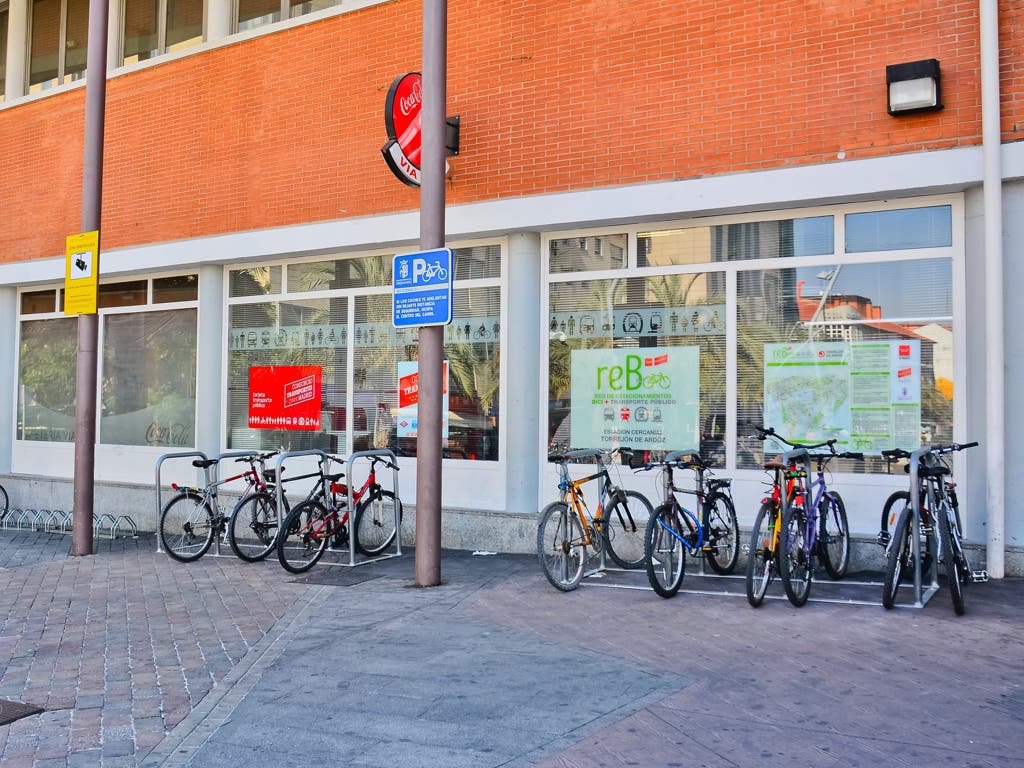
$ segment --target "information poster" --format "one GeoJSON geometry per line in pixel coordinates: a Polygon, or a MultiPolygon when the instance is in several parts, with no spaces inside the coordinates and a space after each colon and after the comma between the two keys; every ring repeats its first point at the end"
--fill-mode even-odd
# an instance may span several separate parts
{"type": "MultiPolygon", "coordinates": [[[[920,445],[921,413],[920,341],[916,340],[833,342],[765,345],[764,396],[764,422],[789,440],[800,443],[813,443],[836,438],[844,449],[874,454],[897,446],[911,451],[920,445]]],[[[775,444],[774,449],[786,451],[786,446],[775,444]]]]}
{"type": "Polygon", "coordinates": [[[320,366],[265,366],[249,368],[249,401],[248,424],[251,429],[320,430],[321,423],[322,370],[320,366]]]}
{"type": "MultiPolygon", "coordinates": [[[[418,380],[418,361],[399,361],[397,370],[398,380],[398,410],[396,418],[397,437],[402,438],[413,438],[417,437],[418,421],[418,401],[419,397],[418,380]]],[[[450,416],[449,411],[448,360],[443,362],[442,427],[442,438],[448,439],[450,416]]]]}
{"type": "Polygon", "coordinates": [[[573,350],[571,354],[571,448],[611,448],[620,447],[649,450],[682,450],[699,447],[699,347],[573,350]]]}

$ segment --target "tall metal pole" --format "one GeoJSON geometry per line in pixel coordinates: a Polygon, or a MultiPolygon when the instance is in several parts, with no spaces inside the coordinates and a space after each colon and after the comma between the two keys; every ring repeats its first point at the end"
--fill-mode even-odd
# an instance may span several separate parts
{"type": "MultiPolygon", "coordinates": [[[[77,556],[91,555],[93,551],[93,517],[96,403],[98,343],[98,314],[79,314],[77,349],[73,528],[71,554],[77,556]]],[[[89,13],[84,144],[81,232],[100,231],[102,200],[103,146],[105,108],[107,33],[109,6],[107,0],[100,0],[89,3],[89,13]]],[[[98,251],[95,255],[98,268],[99,258],[98,251]]]]}
{"type": "MultiPolygon", "coordinates": [[[[419,334],[416,520],[415,584],[423,587],[440,585],[442,458],[443,384],[444,326],[421,327],[419,334]]],[[[446,98],[447,0],[423,0],[422,153],[420,213],[420,248],[424,251],[445,247],[445,146],[446,98]]]]}

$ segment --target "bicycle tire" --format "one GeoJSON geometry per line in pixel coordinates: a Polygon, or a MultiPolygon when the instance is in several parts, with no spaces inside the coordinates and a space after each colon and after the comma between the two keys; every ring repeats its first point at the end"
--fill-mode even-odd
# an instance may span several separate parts
{"type": "Polygon", "coordinates": [[[573,591],[582,579],[583,570],[587,555],[583,528],[576,513],[563,502],[555,502],[544,508],[539,519],[537,537],[537,552],[543,572],[550,583],[556,588],[562,591],[573,591]]]}
{"type": "Polygon", "coordinates": [[[705,505],[704,518],[705,535],[704,550],[707,562],[713,571],[720,575],[727,575],[732,573],[738,561],[739,549],[739,531],[734,506],[731,499],[726,494],[715,492],[709,497],[705,505]]]}
{"type": "Polygon", "coordinates": [[[768,586],[773,579],[778,560],[777,555],[773,548],[774,540],[774,529],[778,522],[778,509],[772,501],[765,501],[761,506],[756,516],[752,531],[746,569],[746,587],[748,603],[755,608],[762,604],[768,586]]]}
{"type": "Polygon", "coordinates": [[[792,504],[783,511],[780,536],[779,555],[780,576],[787,596],[792,604],[797,607],[803,606],[809,597],[813,570],[813,553],[807,546],[807,514],[802,505],[792,504]]]}
{"type": "Polygon", "coordinates": [[[159,537],[164,549],[170,557],[181,562],[191,562],[199,559],[210,549],[215,535],[214,515],[208,501],[200,494],[191,490],[183,490],[168,501],[161,513],[159,524],[159,537]]]}
{"type": "Polygon", "coordinates": [[[644,567],[645,557],[645,532],[653,513],[653,507],[648,499],[639,491],[627,490],[606,509],[601,519],[601,536],[607,554],[615,564],[624,569],[633,570],[644,567]]]}
{"type": "Polygon", "coordinates": [[[334,526],[330,520],[331,514],[322,503],[314,499],[300,503],[289,513],[279,533],[276,546],[278,559],[283,568],[292,573],[299,574],[307,571],[320,560],[334,532],[334,526]]]}
{"type": "Polygon", "coordinates": [[[892,609],[895,604],[895,598],[905,570],[913,566],[912,538],[910,530],[913,522],[912,511],[908,503],[900,513],[896,523],[892,525],[893,535],[887,552],[886,569],[884,576],[882,600],[883,606],[887,609],[892,609]]]}
{"type": "Polygon", "coordinates": [[[850,548],[849,525],[845,505],[840,495],[835,492],[826,493],[819,503],[818,542],[822,564],[832,580],[842,579],[848,570],[850,559],[850,548]]]}
{"type": "Polygon", "coordinates": [[[904,508],[909,506],[911,501],[911,495],[909,491],[905,490],[900,490],[892,493],[887,499],[882,509],[880,525],[880,541],[884,541],[886,535],[894,528],[901,513],[904,508]]]}
{"type": "Polygon", "coordinates": [[[376,556],[388,548],[395,539],[397,530],[396,517],[401,522],[402,514],[402,503],[391,491],[378,488],[370,488],[369,495],[357,505],[355,519],[355,547],[364,556],[376,556]]]}
{"type": "Polygon", "coordinates": [[[654,512],[645,533],[645,565],[650,585],[657,594],[664,598],[671,598],[678,592],[685,574],[686,549],[680,539],[673,535],[672,531],[685,538],[686,528],[675,507],[670,501],[660,505],[654,512]]]}
{"type": "Polygon", "coordinates": [[[10,510],[9,503],[9,498],[5,488],[0,484],[0,505],[2,505],[2,509],[0,509],[0,520],[2,520],[10,510]]]}
{"type": "MultiPolygon", "coordinates": [[[[275,549],[279,519],[276,494],[264,491],[260,491],[241,497],[230,514],[227,527],[227,538],[232,551],[242,560],[248,562],[257,562],[267,557],[275,549]]],[[[289,511],[287,500],[284,500],[284,518],[289,511]]]]}
{"type": "Polygon", "coordinates": [[[940,505],[939,509],[934,510],[938,519],[939,534],[941,538],[941,548],[943,555],[943,561],[954,611],[958,615],[964,615],[965,607],[961,569],[962,548],[959,538],[959,532],[951,530],[949,515],[951,508],[945,505],[940,505]]]}

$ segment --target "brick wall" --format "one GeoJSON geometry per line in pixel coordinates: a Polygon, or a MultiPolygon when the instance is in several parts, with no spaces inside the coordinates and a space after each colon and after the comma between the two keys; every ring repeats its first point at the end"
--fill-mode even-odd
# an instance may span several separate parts
{"type": "MultiPolygon", "coordinates": [[[[462,155],[452,160],[448,201],[452,203],[834,161],[981,143],[977,3],[972,0],[717,0],[684,6],[675,0],[577,0],[571,3],[475,0],[449,0],[449,112],[462,117],[462,155]],[[894,119],[886,113],[885,65],[934,57],[942,64],[945,111],[894,119]]],[[[109,81],[102,236],[105,248],[416,208],[419,193],[400,184],[382,162],[384,97],[393,76],[420,68],[420,3],[397,1],[194,55],[109,81]]],[[[0,179],[0,261],[59,256],[65,234],[79,230],[84,91],[77,90],[0,111],[0,141],[6,163],[0,179]]],[[[1001,24],[1004,141],[1024,139],[1024,12],[1018,0],[1003,0],[1001,24]]]]}

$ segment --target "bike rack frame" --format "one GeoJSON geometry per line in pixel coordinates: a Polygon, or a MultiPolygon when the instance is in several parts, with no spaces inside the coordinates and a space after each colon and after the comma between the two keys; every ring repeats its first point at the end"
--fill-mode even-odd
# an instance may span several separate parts
{"type": "MultiPolygon", "coordinates": [[[[157,460],[155,468],[156,510],[157,553],[163,553],[162,544],[159,533],[160,517],[163,509],[161,487],[161,470],[164,462],[171,459],[182,458],[193,458],[197,457],[203,460],[208,460],[208,456],[202,451],[191,451],[165,454],[160,456],[157,460]]],[[[203,471],[208,481],[209,473],[209,467],[203,471]]]]}
{"type": "MultiPolygon", "coordinates": [[[[321,564],[354,567],[401,555],[401,521],[397,504],[395,508],[396,526],[396,552],[389,554],[385,554],[357,561],[355,549],[355,509],[353,495],[353,472],[355,460],[376,455],[389,457],[392,464],[397,466],[397,458],[392,451],[384,449],[362,451],[351,454],[345,462],[347,468],[346,479],[350,533],[349,534],[349,562],[321,562],[321,564]]],[[[276,467],[276,487],[278,498],[278,510],[283,509],[283,464],[285,459],[304,456],[318,456],[324,462],[337,461],[321,449],[309,449],[300,451],[284,452],[278,455],[276,467]]],[[[392,469],[393,483],[392,491],[400,504],[398,485],[397,469],[392,469]]],[[[278,532],[279,534],[283,524],[282,520],[278,532]]],[[[335,551],[329,547],[327,551],[335,551]]]]}

